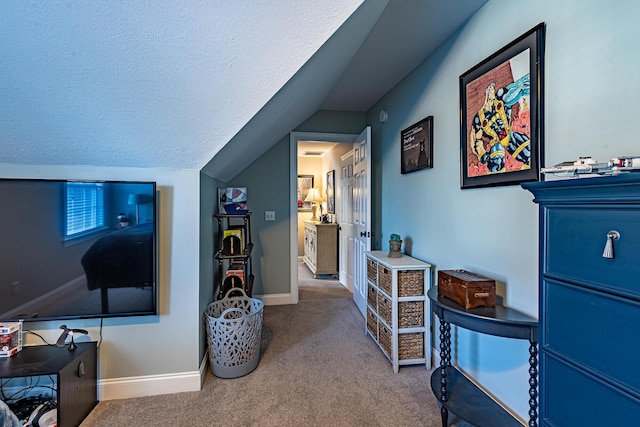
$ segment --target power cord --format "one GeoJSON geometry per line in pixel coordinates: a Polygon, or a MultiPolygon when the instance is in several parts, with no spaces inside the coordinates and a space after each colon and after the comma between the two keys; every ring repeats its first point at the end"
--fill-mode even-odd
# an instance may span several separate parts
{"type": "Polygon", "coordinates": [[[29,330],[25,330],[22,332],[27,333],[29,333],[38,337],[48,346],[52,346],[55,344],[52,344],[46,341],[46,339],[39,334],[33,331],[29,330]]]}

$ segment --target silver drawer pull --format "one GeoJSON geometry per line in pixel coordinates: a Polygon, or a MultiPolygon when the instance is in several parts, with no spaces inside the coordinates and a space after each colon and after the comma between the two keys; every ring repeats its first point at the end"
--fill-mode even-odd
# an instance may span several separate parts
{"type": "Polygon", "coordinates": [[[620,239],[620,233],[614,230],[607,232],[607,239],[602,257],[608,259],[612,259],[615,257],[614,252],[614,248],[613,241],[620,239]]]}

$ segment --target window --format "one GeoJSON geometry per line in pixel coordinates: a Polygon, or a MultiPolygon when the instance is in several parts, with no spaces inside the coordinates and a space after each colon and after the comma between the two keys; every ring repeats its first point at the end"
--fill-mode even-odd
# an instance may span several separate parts
{"type": "Polygon", "coordinates": [[[92,232],[102,229],[104,226],[104,207],[105,201],[104,188],[104,184],[100,183],[78,182],[70,182],[66,184],[66,223],[65,236],[67,239],[85,235],[92,232]]]}

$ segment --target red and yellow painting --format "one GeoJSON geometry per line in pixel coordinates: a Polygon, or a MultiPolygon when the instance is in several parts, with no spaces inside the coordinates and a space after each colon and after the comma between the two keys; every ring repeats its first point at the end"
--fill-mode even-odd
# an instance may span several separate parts
{"type": "Polygon", "coordinates": [[[470,82],[466,86],[466,125],[467,133],[466,161],[467,177],[473,177],[531,169],[531,141],[530,94],[530,50],[526,50],[504,62],[470,82]]]}

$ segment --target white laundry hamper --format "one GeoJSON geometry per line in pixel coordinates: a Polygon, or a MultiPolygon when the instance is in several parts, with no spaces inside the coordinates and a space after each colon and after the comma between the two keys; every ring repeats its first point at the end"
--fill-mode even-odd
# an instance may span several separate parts
{"type": "Polygon", "coordinates": [[[231,288],[223,298],[210,304],[205,311],[208,333],[209,357],[212,373],[219,378],[236,378],[250,373],[257,367],[259,359],[264,303],[258,299],[248,297],[241,288],[231,288]],[[234,293],[242,294],[240,296],[229,296],[234,293]]]}

